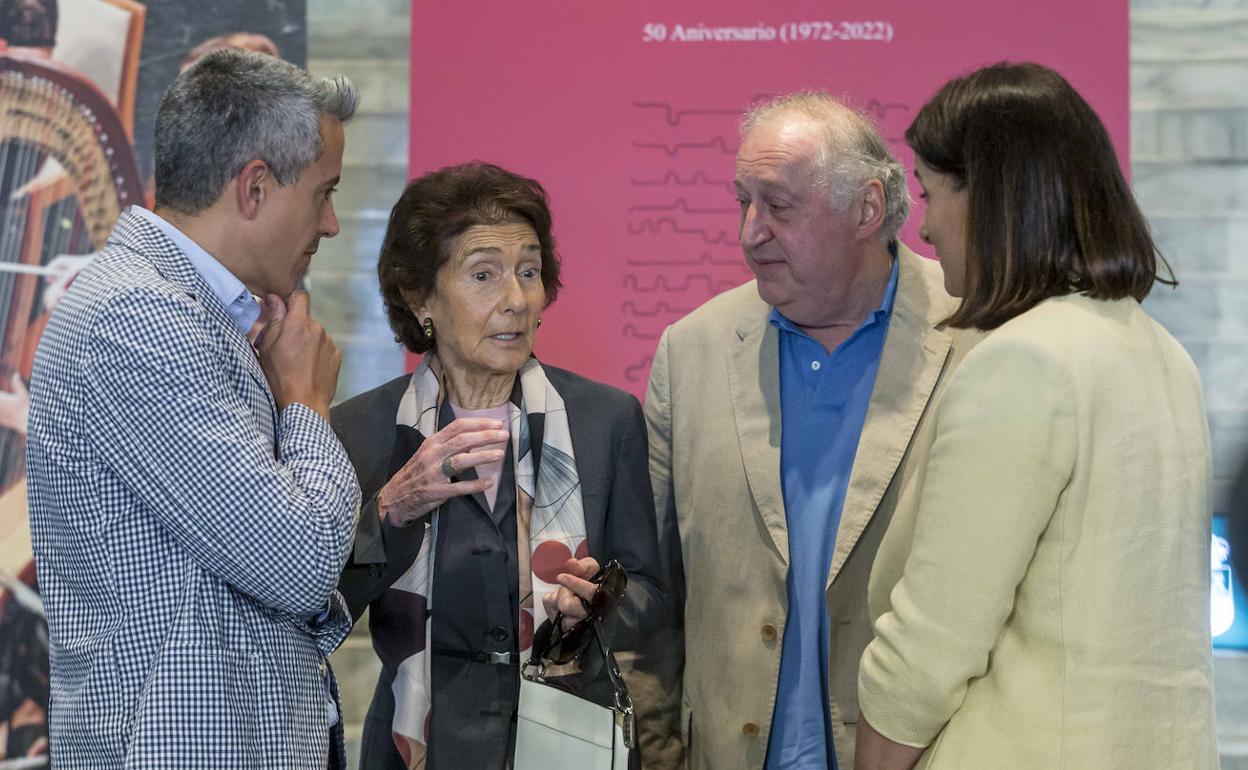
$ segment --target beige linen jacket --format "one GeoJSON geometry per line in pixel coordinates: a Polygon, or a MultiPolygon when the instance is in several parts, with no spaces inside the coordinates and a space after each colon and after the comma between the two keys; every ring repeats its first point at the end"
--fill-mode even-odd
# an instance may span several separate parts
{"type": "MultiPolygon", "coordinates": [[[[769,311],[752,282],[713,299],[666,330],[656,352],[645,407],[650,437],[650,463],[660,529],[660,546],[674,573],[670,591],[684,632],[683,647],[677,622],[629,661],[629,681],[641,716],[640,729],[646,766],[757,770],[763,766],[773,712],[787,612],[786,578],[789,547],[780,477],[781,427],[778,334],[768,321],[769,311]]],[[[945,292],[939,266],[899,247],[900,268],[894,308],[842,512],[826,593],[830,621],[829,682],[835,744],[841,768],[851,768],[857,716],[857,665],[871,634],[866,602],[866,585],[871,564],[895,503],[900,480],[923,458],[910,451],[912,439],[940,379],[953,363],[954,336],[939,326],[957,305],[945,292]]]]}
{"type": "Polygon", "coordinates": [[[929,748],[918,766],[932,770],[1102,770],[1207,770],[1217,767],[1211,685],[1209,439],[1199,381],[1190,357],[1134,300],[1100,301],[1074,295],[1046,301],[985,336],[950,378],[927,426],[934,435],[929,464],[910,479],[879,551],[868,591],[877,635],[862,658],[860,692],[863,715],[882,734],[898,743],[929,748]]]}

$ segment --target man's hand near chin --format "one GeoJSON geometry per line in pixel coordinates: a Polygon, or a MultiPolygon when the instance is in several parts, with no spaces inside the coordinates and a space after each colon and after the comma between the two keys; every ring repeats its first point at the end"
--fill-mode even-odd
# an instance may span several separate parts
{"type": "Polygon", "coordinates": [[[330,408],[337,384],[341,355],[321,324],[311,317],[309,297],[305,291],[297,290],[286,300],[275,294],[267,294],[262,305],[261,318],[249,333],[279,410],[293,403],[300,403],[315,411],[328,421],[330,408]]]}

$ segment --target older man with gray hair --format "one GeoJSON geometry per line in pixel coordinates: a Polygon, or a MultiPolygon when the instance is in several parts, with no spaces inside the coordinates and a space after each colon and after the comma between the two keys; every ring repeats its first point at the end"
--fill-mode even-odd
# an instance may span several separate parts
{"type": "Polygon", "coordinates": [[[315,78],[285,62],[255,53],[227,50],[209,55],[178,77],[165,95],[156,122],[155,211],[135,207],[121,217],[105,247],[78,277],[55,310],[37,352],[31,388],[28,453],[31,534],[50,631],[51,675],[50,750],[56,768],[321,768],[346,764],[336,689],[326,658],[351,628],[335,587],[352,538],[359,491],[351,464],[327,421],[341,357],[321,326],[311,318],[300,283],[320,239],[339,232],[331,197],[341,172],[345,122],[354,112],[358,94],[348,81],[315,78]]]}
{"type": "Polygon", "coordinates": [[[927,450],[915,437],[931,397],[956,358],[953,334],[940,326],[956,305],[944,290],[939,267],[915,255],[896,240],[910,207],[904,172],[868,118],[822,93],[797,93],[765,103],[745,115],[734,183],[740,207],[740,242],[755,281],[716,297],[665,331],[655,356],[645,405],[661,544],[670,564],[673,625],[634,660],[630,678],[640,704],[642,747],[646,766],[734,769],[852,767],[859,658],[872,636],[865,599],[870,567],[899,493],[927,450]]]}

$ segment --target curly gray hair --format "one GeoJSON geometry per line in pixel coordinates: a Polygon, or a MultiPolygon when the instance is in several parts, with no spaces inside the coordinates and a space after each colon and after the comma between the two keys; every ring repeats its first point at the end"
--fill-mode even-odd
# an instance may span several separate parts
{"type": "Polygon", "coordinates": [[[885,218],[880,230],[880,237],[888,242],[894,239],[907,220],[911,204],[905,170],[892,154],[870,118],[826,93],[818,91],[801,91],[775,98],[751,108],[741,120],[741,136],[746,137],[760,126],[778,117],[796,113],[819,123],[824,129],[825,139],[816,159],[822,183],[838,208],[845,209],[854,195],[862,190],[869,181],[878,180],[883,188],[886,205],[885,218]]]}

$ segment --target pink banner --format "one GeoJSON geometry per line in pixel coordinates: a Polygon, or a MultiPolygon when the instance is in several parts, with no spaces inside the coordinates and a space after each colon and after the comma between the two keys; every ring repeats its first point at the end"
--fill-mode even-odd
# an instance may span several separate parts
{"type": "MultiPolygon", "coordinates": [[[[919,106],[948,78],[996,60],[1035,60],[1060,70],[1097,110],[1109,129],[1125,168],[1128,155],[1128,3],[1063,0],[916,3],[893,0],[837,3],[779,0],[766,4],[736,0],[610,3],[568,0],[540,2],[437,3],[415,0],[412,14],[411,174],[474,159],[486,160],[540,180],[550,193],[566,289],[545,317],[536,351],[543,360],[642,394],[651,356],[663,329],[707,299],[750,278],[737,241],[737,207],[732,186],[738,117],[754,99],[800,89],[822,89],[845,97],[874,116],[904,164],[913,164],[902,137],[919,106]]],[[[918,207],[902,237],[912,249],[931,255],[917,237],[918,207]]]]}

